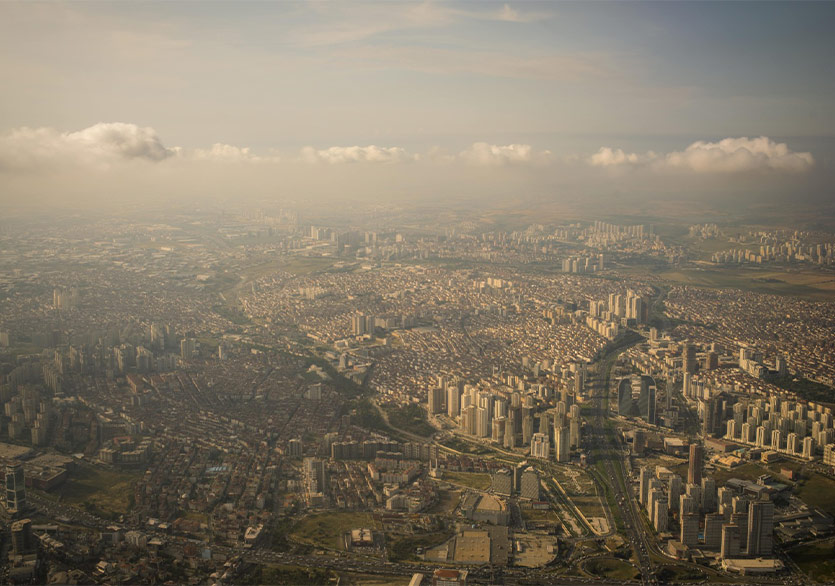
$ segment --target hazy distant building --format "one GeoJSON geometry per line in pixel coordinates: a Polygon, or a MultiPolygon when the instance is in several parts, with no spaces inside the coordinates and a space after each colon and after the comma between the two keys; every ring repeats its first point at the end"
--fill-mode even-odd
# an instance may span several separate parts
{"type": "Polygon", "coordinates": [[[488,408],[484,407],[478,407],[476,411],[476,435],[483,438],[490,436],[491,429],[490,422],[490,412],[488,408]]]}
{"type": "Polygon", "coordinates": [[[690,343],[685,343],[682,354],[682,372],[693,375],[696,371],[696,347],[690,343]]]}
{"type": "Polygon", "coordinates": [[[532,435],[530,456],[538,458],[548,459],[550,454],[549,438],[547,433],[536,433],[532,435]]]}
{"type": "Polygon", "coordinates": [[[442,413],[444,396],[445,392],[443,388],[435,387],[428,390],[428,410],[430,415],[434,415],[442,413]]]}
{"type": "Polygon", "coordinates": [[[527,415],[522,418],[522,442],[526,445],[530,443],[533,435],[533,418],[531,415],[527,415]]]}
{"type": "Polygon", "coordinates": [[[184,362],[193,359],[196,353],[196,340],[193,338],[184,338],[180,343],[180,350],[181,358],[184,362]]]}
{"type": "Polygon", "coordinates": [[[650,469],[645,466],[640,468],[639,473],[639,493],[640,503],[646,507],[650,480],[652,476],[650,469]]]}
{"type": "Polygon", "coordinates": [[[570,459],[570,428],[564,425],[563,426],[555,427],[555,457],[557,462],[568,462],[570,459]]]}
{"type": "Polygon", "coordinates": [[[12,548],[15,555],[22,556],[37,550],[37,543],[33,535],[32,528],[32,523],[30,519],[22,519],[11,524],[11,534],[12,548]]]}
{"type": "Polygon", "coordinates": [[[287,453],[289,457],[301,457],[303,454],[303,445],[301,439],[296,438],[288,440],[288,449],[287,453]]]}
{"type": "Polygon", "coordinates": [[[363,314],[360,314],[352,316],[352,333],[355,337],[369,333],[373,333],[374,329],[374,318],[363,314]]]}
{"type": "Polygon", "coordinates": [[[569,436],[570,446],[574,448],[579,448],[581,441],[581,426],[580,422],[579,417],[572,417],[569,422],[569,436]]]}
{"type": "Polygon", "coordinates": [[[460,396],[461,398],[460,390],[457,385],[450,385],[447,389],[447,415],[451,418],[458,417],[460,412],[460,396]]]}
{"type": "Polygon", "coordinates": [[[639,380],[640,388],[640,392],[638,400],[638,410],[640,417],[652,425],[656,425],[657,395],[657,389],[655,381],[651,376],[641,375],[639,380]]]}
{"type": "Polygon", "coordinates": [[[323,494],[327,492],[327,474],[326,461],[314,458],[306,458],[304,462],[305,471],[308,483],[308,491],[311,493],[321,493],[323,494]]]}

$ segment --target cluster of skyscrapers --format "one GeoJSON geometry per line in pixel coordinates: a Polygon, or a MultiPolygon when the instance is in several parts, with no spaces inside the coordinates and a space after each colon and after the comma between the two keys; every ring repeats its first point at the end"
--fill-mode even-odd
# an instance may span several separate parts
{"type": "Polygon", "coordinates": [[[732,485],[717,488],[714,479],[702,476],[703,448],[700,444],[691,444],[687,483],[678,475],[672,474],[666,478],[666,491],[664,481],[648,467],[642,467],[639,472],[639,498],[656,530],[661,534],[670,532],[672,527],[671,518],[679,522],[678,539],[669,541],[670,554],[678,555],[692,548],[718,552],[722,558],[770,556],[773,552],[774,505],[765,494],[750,494],[732,485]]]}
{"type": "Polygon", "coordinates": [[[653,426],[657,423],[657,387],[654,379],[647,375],[637,375],[621,379],[618,385],[618,414],[625,417],[640,417],[653,426]]]}
{"type": "Polygon", "coordinates": [[[504,468],[497,471],[493,474],[492,481],[493,492],[499,495],[506,496],[518,495],[522,499],[534,500],[539,500],[540,496],[540,480],[539,473],[531,466],[526,462],[521,462],[511,469],[504,468]]]}

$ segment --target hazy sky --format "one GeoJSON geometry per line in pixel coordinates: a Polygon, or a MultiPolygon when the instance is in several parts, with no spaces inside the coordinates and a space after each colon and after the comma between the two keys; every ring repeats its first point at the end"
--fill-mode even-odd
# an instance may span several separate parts
{"type": "Polygon", "coordinates": [[[283,197],[340,190],[344,196],[401,194],[417,198],[479,191],[486,184],[497,196],[501,190],[600,192],[615,188],[667,190],[671,184],[693,189],[733,184],[751,193],[793,186],[816,192],[830,178],[835,130],[835,3],[538,2],[534,3],[208,3],[4,3],[0,3],[0,184],[4,200],[28,196],[43,200],[114,197],[113,193],[215,194],[235,186],[283,197]]]}

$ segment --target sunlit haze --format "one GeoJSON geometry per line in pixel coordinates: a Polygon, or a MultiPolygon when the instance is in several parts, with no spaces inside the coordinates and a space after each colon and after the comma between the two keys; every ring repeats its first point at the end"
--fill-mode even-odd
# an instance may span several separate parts
{"type": "Polygon", "coordinates": [[[0,584],[391,586],[559,586],[703,584],[797,586],[835,582],[835,2],[146,1],[6,2],[0,3],[0,477],[0,584]]]}
{"type": "Polygon", "coordinates": [[[370,200],[402,204],[463,199],[487,203],[525,198],[549,201],[587,201],[638,190],[653,198],[712,197],[752,200],[789,198],[829,204],[835,132],[832,22],[835,10],[832,3],[435,3],[6,3],[0,6],[0,73],[5,82],[0,102],[0,175],[3,203],[10,208],[48,206],[74,208],[177,201],[244,201],[370,200]]]}

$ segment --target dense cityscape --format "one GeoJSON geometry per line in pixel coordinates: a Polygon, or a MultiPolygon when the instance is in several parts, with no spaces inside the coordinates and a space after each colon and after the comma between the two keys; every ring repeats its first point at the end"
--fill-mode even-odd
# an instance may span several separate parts
{"type": "MultiPolygon", "coordinates": [[[[831,300],[674,283],[657,267],[706,268],[700,233],[683,225],[669,243],[648,227],[593,220],[488,233],[467,225],[398,227],[381,218],[372,226],[311,226],[296,210],[188,214],[144,221],[116,219],[5,227],[1,236],[2,458],[6,483],[3,581],[18,583],[208,582],[226,584],[271,581],[405,583],[418,577],[434,583],[550,583],[638,579],[649,584],[682,580],[804,582],[808,578],[799,553],[835,535],[835,423],[832,416],[835,306],[831,300]]],[[[831,247],[814,270],[831,279],[831,247]]],[[[732,239],[731,230],[714,228],[711,238],[732,239]]]]}

